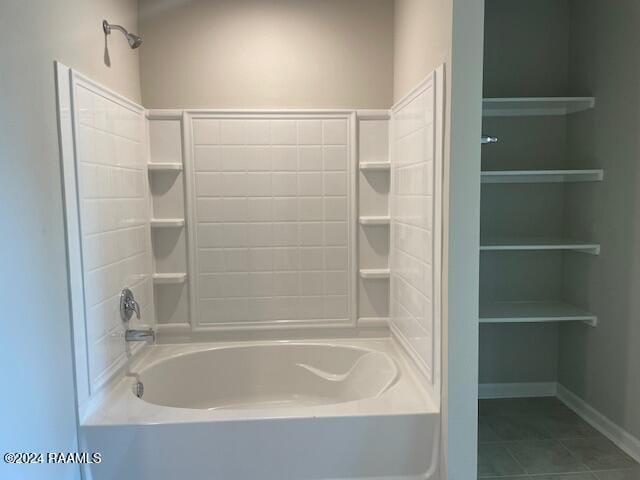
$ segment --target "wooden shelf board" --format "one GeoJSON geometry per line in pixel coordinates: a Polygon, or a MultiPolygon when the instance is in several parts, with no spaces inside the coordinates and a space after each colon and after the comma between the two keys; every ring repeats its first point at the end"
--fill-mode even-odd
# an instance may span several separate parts
{"type": "Polygon", "coordinates": [[[597,317],[591,313],[569,304],[558,301],[524,301],[522,302],[495,302],[481,303],[480,308],[480,323],[530,323],[551,322],[582,321],[592,326],[596,326],[597,322],[597,317]]]}

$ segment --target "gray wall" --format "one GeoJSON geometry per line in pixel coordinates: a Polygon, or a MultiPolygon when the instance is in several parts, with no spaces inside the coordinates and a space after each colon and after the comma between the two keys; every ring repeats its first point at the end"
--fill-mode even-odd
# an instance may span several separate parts
{"type": "Polygon", "coordinates": [[[396,0],[394,27],[394,101],[398,101],[416,86],[435,68],[446,62],[446,120],[445,124],[444,251],[442,350],[443,364],[443,451],[442,468],[443,478],[466,480],[476,476],[476,447],[474,429],[477,422],[477,356],[478,340],[477,317],[478,304],[479,186],[480,179],[478,138],[481,124],[483,2],[475,0],[396,0]]]}
{"type": "MultiPolygon", "coordinates": [[[[0,451],[76,451],[76,424],[60,169],[57,132],[53,61],[57,59],[83,72],[134,100],[140,100],[137,53],[129,50],[123,37],[110,39],[111,69],[104,66],[104,36],[100,30],[103,16],[136,30],[136,12],[134,0],[64,0],[35,2],[19,0],[3,0],[0,17],[0,211],[0,262],[3,274],[0,278],[0,296],[4,329],[0,338],[0,362],[5,387],[0,398],[0,451]]],[[[0,477],[26,479],[79,478],[78,466],[9,466],[0,461],[0,477]]]]}
{"type": "Polygon", "coordinates": [[[446,323],[443,328],[444,384],[447,402],[443,412],[445,420],[445,439],[449,457],[446,479],[457,480],[475,478],[477,470],[477,448],[476,444],[478,363],[478,294],[479,248],[480,146],[478,140],[481,131],[482,67],[483,50],[484,0],[453,0],[451,63],[447,73],[450,83],[450,116],[449,165],[445,175],[448,192],[445,202],[445,215],[448,215],[445,237],[445,290],[446,300],[445,315],[446,323]]]}
{"type": "MultiPolygon", "coordinates": [[[[568,94],[569,42],[569,0],[487,0],[485,12],[484,97],[534,96],[562,96],[568,94]]],[[[554,324],[525,325],[481,325],[480,330],[480,383],[556,382],[557,378],[558,326],[554,324]]],[[[565,187],[561,184],[513,185],[487,184],[482,186],[481,215],[481,237],[536,236],[558,237],[564,234],[564,205],[565,187]]],[[[567,117],[522,117],[518,118],[484,118],[483,133],[499,136],[499,144],[482,146],[482,166],[484,170],[537,169],[562,168],[567,165],[567,117]]],[[[480,301],[561,300],[563,295],[563,265],[567,255],[550,252],[482,252],[480,263],[480,301]]]]}
{"type": "Polygon", "coordinates": [[[393,72],[393,0],[140,0],[140,27],[146,43],[141,55],[141,67],[144,105],[148,108],[206,108],[387,108],[392,104],[393,72]]]}
{"type": "Polygon", "coordinates": [[[585,328],[580,325],[562,327],[560,337],[559,382],[636,437],[640,438],[640,97],[640,3],[635,0],[606,1],[602,0],[571,0],[571,54],[570,85],[575,94],[596,95],[596,109],[571,117],[569,123],[569,139],[573,165],[601,165],[605,171],[605,181],[601,184],[571,186],[567,191],[566,218],[571,233],[601,242],[601,255],[584,261],[574,258],[565,263],[565,292],[567,297],[590,308],[600,319],[596,329],[585,328]]]}

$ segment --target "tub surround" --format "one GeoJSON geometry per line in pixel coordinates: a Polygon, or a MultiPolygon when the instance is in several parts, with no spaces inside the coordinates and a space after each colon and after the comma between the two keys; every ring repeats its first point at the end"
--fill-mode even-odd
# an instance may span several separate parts
{"type": "MultiPolygon", "coordinates": [[[[70,231],[92,234],[103,230],[81,221],[103,218],[128,232],[142,226],[143,236],[88,247],[88,237],[69,241],[70,254],[81,257],[71,264],[121,274],[88,283],[95,275],[93,270],[74,272],[86,281],[74,301],[100,300],[96,294],[144,282],[143,323],[159,323],[159,344],[124,351],[124,328],[115,312],[104,312],[110,347],[101,353],[117,359],[83,397],[81,407],[81,445],[88,450],[105,452],[105,463],[84,467],[92,479],[130,477],[168,479],[186,474],[190,478],[371,478],[436,479],[439,471],[440,421],[440,336],[443,134],[443,69],[439,68],[392,110],[285,110],[263,111],[183,110],[144,111],[69,69],[65,69],[72,111],[60,118],[81,130],[68,128],[64,155],[70,231]],[[103,182],[97,175],[77,182],[77,164],[103,165],[111,154],[122,177],[109,173],[116,183],[103,182]],[[107,130],[128,127],[148,134],[131,139],[128,130],[114,131],[115,145],[84,141],[86,126],[103,127],[107,130]],[[91,202],[72,203],[79,190],[83,197],[123,201],[98,211],[86,210],[91,202]],[[139,123],[104,101],[108,98],[137,112],[139,123]],[[111,256],[113,246],[134,248],[123,258],[111,256]],[[133,148],[141,165],[129,166],[126,146],[133,148]],[[252,453],[251,463],[235,458],[248,448],[252,453]],[[94,97],[79,97],[85,84],[93,89],[94,97]],[[138,256],[149,263],[127,266],[138,256]],[[138,458],[154,458],[154,462],[137,462],[138,458]]],[[[96,327],[79,314],[76,363],[81,366],[100,351],[80,333],[96,327]]],[[[78,369],[82,383],[94,381],[90,371],[78,369]]]]}

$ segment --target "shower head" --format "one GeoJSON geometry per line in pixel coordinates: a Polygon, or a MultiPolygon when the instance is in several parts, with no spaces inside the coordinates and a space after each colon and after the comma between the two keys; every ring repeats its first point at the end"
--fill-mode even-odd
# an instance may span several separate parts
{"type": "Polygon", "coordinates": [[[113,24],[109,24],[107,20],[103,20],[103,30],[106,35],[110,35],[113,29],[121,31],[126,37],[128,42],[131,49],[136,49],[141,45],[143,41],[141,37],[132,33],[130,33],[123,27],[119,25],[113,24]]]}
{"type": "Polygon", "coordinates": [[[136,49],[137,48],[141,45],[143,41],[141,37],[137,35],[130,33],[126,35],[129,44],[132,49],[136,49]]]}

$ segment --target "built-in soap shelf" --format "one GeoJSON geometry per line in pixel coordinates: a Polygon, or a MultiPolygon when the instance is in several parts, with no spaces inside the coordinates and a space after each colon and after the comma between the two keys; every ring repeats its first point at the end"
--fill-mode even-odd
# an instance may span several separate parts
{"type": "Polygon", "coordinates": [[[388,279],[390,276],[390,269],[386,268],[369,268],[367,269],[360,269],[359,273],[361,278],[366,279],[388,279]]]}
{"type": "Polygon", "coordinates": [[[484,171],[481,172],[481,180],[483,184],[504,183],[558,183],[603,181],[604,175],[604,171],[601,169],[583,169],[579,170],[518,170],[484,171]]]}
{"type": "Polygon", "coordinates": [[[386,215],[381,216],[359,216],[359,223],[362,225],[381,226],[390,225],[390,216],[386,215]]]}
{"type": "Polygon", "coordinates": [[[158,228],[156,229],[165,228],[182,228],[185,224],[185,220],[182,218],[163,218],[161,219],[155,218],[150,221],[151,228],[158,228]]]}
{"type": "Polygon", "coordinates": [[[368,162],[360,162],[359,167],[360,171],[365,171],[363,172],[372,171],[390,171],[391,163],[387,161],[372,161],[368,162]]]}
{"type": "Polygon", "coordinates": [[[560,301],[526,301],[510,302],[502,301],[500,302],[484,302],[480,304],[479,315],[479,322],[485,324],[518,323],[570,322],[580,321],[594,327],[597,325],[597,318],[594,314],[567,303],[560,301]]]}
{"type": "Polygon", "coordinates": [[[180,163],[148,163],[147,167],[148,167],[149,172],[179,172],[183,170],[183,165],[180,163]]]}
{"type": "Polygon", "coordinates": [[[153,273],[153,281],[155,285],[163,285],[184,284],[187,279],[187,273],[153,273]]]}

